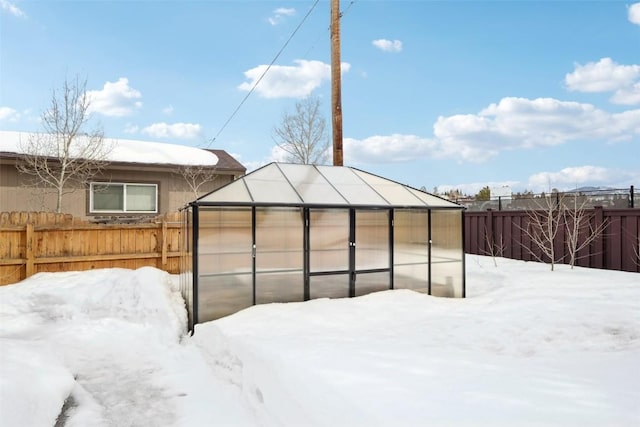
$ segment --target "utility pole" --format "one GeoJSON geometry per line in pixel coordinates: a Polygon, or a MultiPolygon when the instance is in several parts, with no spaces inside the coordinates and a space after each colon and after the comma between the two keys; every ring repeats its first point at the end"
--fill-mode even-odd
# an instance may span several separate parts
{"type": "Polygon", "coordinates": [[[343,166],[343,142],[342,119],[341,92],[341,70],[340,47],[340,5],[339,0],[331,0],[331,23],[330,27],[331,37],[331,69],[332,91],[332,119],[333,141],[333,166],[343,166]]]}

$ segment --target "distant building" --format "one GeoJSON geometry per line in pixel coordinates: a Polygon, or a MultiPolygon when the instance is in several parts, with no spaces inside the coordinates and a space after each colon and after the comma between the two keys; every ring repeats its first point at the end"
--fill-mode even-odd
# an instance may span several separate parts
{"type": "Polygon", "coordinates": [[[512,195],[512,190],[510,186],[508,185],[504,185],[506,186],[496,187],[490,187],[490,191],[491,199],[505,198],[509,198],[510,199],[512,195]]]}

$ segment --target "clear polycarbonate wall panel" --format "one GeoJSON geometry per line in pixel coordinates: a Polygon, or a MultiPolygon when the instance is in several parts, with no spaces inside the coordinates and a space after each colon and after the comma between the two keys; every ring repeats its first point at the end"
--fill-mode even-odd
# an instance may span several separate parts
{"type": "Polygon", "coordinates": [[[421,263],[423,264],[403,265],[394,265],[394,289],[409,289],[417,292],[428,293],[428,276],[429,270],[428,263],[421,263]]]}
{"type": "Polygon", "coordinates": [[[300,302],[304,300],[303,274],[301,270],[296,272],[284,272],[274,273],[258,272],[256,275],[256,304],[278,303],[289,302],[300,302]]]}
{"type": "Polygon", "coordinates": [[[181,294],[185,302],[187,309],[189,329],[193,328],[193,257],[193,246],[192,242],[193,230],[192,211],[189,209],[182,212],[181,216],[182,224],[182,232],[179,249],[180,253],[180,264],[179,281],[181,294]]]}
{"type": "Polygon", "coordinates": [[[252,229],[251,208],[199,208],[199,222],[198,261],[199,273],[210,274],[244,273],[252,271],[252,229]]]}
{"type": "Polygon", "coordinates": [[[431,215],[432,246],[431,283],[431,293],[437,296],[462,297],[463,274],[462,221],[462,210],[433,210],[431,215]]]}
{"type": "Polygon", "coordinates": [[[386,268],[390,268],[389,227],[389,211],[385,210],[356,210],[356,270],[386,268]]]}
{"type": "Polygon", "coordinates": [[[202,322],[215,319],[250,306],[253,302],[252,272],[253,268],[252,245],[252,221],[250,208],[201,208],[199,212],[198,271],[198,321],[202,322]]]}
{"type": "Polygon", "coordinates": [[[349,266],[349,209],[310,209],[309,213],[310,217],[309,227],[310,261],[310,272],[321,272],[341,270],[347,270],[349,266]]]}
{"type": "Polygon", "coordinates": [[[287,181],[277,164],[273,164],[257,170],[243,178],[248,188],[254,202],[261,203],[300,203],[302,201],[293,188],[287,181]]]}
{"type": "Polygon", "coordinates": [[[304,301],[303,251],[303,213],[301,208],[256,208],[256,303],[304,301]]]}
{"type": "Polygon", "coordinates": [[[330,275],[314,276],[310,277],[310,299],[325,298],[344,298],[349,297],[349,274],[337,274],[335,275],[330,275]]]}
{"type": "Polygon", "coordinates": [[[252,276],[249,272],[243,274],[221,275],[199,275],[198,292],[198,322],[201,323],[223,317],[237,312],[253,305],[253,293],[252,276]]]}
{"type": "Polygon", "coordinates": [[[409,289],[421,292],[428,292],[428,273],[429,269],[428,246],[428,211],[424,209],[395,209],[394,215],[394,289],[409,289]]]}
{"type": "Polygon", "coordinates": [[[362,180],[359,176],[354,173],[352,169],[328,166],[316,166],[320,171],[344,198],[351,204],[371,205],[384,206],[388,204],[385,200],[376,193],[371,186],[362,180]]]}
{"type": "Polygon", "coordinates": [[[290,164],[279,165],[304,202],[312,204],[346,204],[346,201],[317,169],[308,165],[290,164]]]}
{"type": "Polygon", "coordinates": [[[356,275],[355,294],[357,296],[364,295],[375,292],[389,290],[390,288],[390,272],[376,272],[374,273],[359,273],[356,275]]]}

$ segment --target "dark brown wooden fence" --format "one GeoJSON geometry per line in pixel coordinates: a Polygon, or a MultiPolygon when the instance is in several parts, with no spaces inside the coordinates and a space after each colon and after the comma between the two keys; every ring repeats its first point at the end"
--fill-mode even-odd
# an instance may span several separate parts
{"type": "MultiPolygon", "coordinates": [[[[575,265],[586,267],[636,272],[640,272],[640,209],[606,209],[598,207],[587,211],[591,227],[597,227],[599,223],[604,225],[604,231],[600,236],[578,253],[575,265]]],[[[530,222],[530,211],[478,211],[465,213],[465,252],[470,254],[502,256],[507,258],[531,261],[543,260],[549,262],[524,231],[533,226],[530,222]]],[[[566,231],[564,227],[559,227],[554,243],[556,258],[561,263],[568,263],[569,255],[566,243],[566,231]]],[[[584,229],[579,238],[584,241],[587,233],[584,229]]]]}

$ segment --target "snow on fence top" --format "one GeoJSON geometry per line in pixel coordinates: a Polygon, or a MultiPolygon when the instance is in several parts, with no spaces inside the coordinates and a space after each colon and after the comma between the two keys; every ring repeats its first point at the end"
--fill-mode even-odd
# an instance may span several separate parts
{"type": "MultiPolygon", "coordinates": [[[[105,137],[103,141],[112,148],[106,156],[105,161],[150,164],[166,164],[190,166],[215,166],[218,162],[218,157],[210,151],[194,147],[166,143],[132,140],[109,138],[105,137]]],[[[42,138],[47,134],[38,133],[7,131],[0,131],[0,152],[26,154],[29,147],[31,138],[42,138]]]]}

